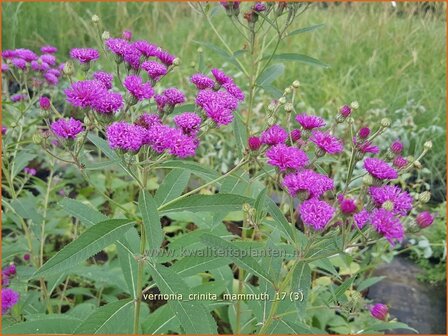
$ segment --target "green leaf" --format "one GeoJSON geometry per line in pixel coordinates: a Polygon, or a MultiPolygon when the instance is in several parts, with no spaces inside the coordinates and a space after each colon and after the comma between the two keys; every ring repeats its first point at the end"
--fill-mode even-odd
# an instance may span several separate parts
{"type": "Polygon", "coordinates": [[[177,169],[173,169],[164,179],[156,192],[154,199],[159,206],[164,204],[172,200],[181,195],[184,190],[187,186],[191,175],[190,171],[186,170],[177,169]]]}
{"type": "Polygon", "coordinates": [[[302,28],[297,29],[287,34],[287,37],[307,32],[310,32],[320,28],[324,26],[326,24],[316,24],[318,25],[314,25],[302,28]]]}
{"type": "Polygon", "coordinates": [[[276,204],[275,204],[273,200],[269,198],[267,198],[267,209],[270,214],[273,218],[278,228],[288,240],[289,242],[294,244],[295,241],[294,232],[289,222],[288,222],[283,214],[276,204]]]}
{"type": "Polygon", "coordinates": [[[196,106],[195,104],[183,104],[185,105],[176,106],[173,111],[172,114],[173,115],[175,115],[185,112],[195,111],[193,110],[197,107],[196,106]]]}
{"type": "Polygon", "coordinates": [[[132,323],[133,302],[132,298],[126,300],[122,300],[107,304],[101,307],[95,311],[82,323],[78,327],[74,332],[76,334],[106,334],[129,333],[132,326],[131,321],[132,323]]]}
{"type": "Polygon", "coordinates": [[[234,115],[233,126],[233,130],[236,141],[236,145],[239,157],[243,157],[242,156],[247,147],[248,136],[247,133],[247,129],[239,113],[235,111],[234,115]]]}
{"type": "Polygon", "coordinates": [[[228,52],[214,44],[209,42],[195,41],[194,42],[214,52],[225,60],[237,67],[241,72],[242,70],[235,57],[234,56],[229,54],[228,52]]]}
{"type": "Polygon", "coordinates": [[[273,284],[273,282],[271,278],[257,262],[254,258],[249,255],[249,251],[239,247],[234,244],[214,235],[206,233],[200,239],[208,246],[217,252],[219,257],[223,256],[228,257],[236,264],[240,267],[248,271],[270,283],[273,284]]]}
{"type": "Polygon", "coordinates": [[[111,161],[116,162],[123,172],[127,173],[130,176],[137,180],[137,178],[130,168],[125,164],[124,163],[114,150],[111,149],[108,144],[105,140],[92,133],[87,134],[87,138],[107,156],[111,161]]]}
{"type": "Polygon", "coordinates": [[[29,162],[33,160],[37,155],[35,154],[30,153],[26,151],[22,151],[17,154],[17,155],[13,160],[14,164],[13,171],[12,169],[11,175],[11,179],[15,179],[13,178],[18,174],[27,166],[29,162]]]}
{"type": "Polygon", "coordinates": [[[184,299],[185,300],[168,300],[168,305],[179,320],[186,334],[217,334],[217,327],[216,323],[203,304],[197,301],[187,301],[190,290],[179,276],[171,270],[161,265],[155,265],[149,264],[153,278],[162,294],[182,294],[184,299]]]}
{"type": "Polygon", "coordinates": [[[266,201],[266,194],[267,188],[264,188],[258,195],[255,201],[254,206],[256,214],[255,216],[256,218],[256,223],[260,223],[264,218],[266,215],[265,205],[266,201]]]}
{"type": "Polygon", "coordinates": [[[338,302],[340,298],[344,295],[347,290],[353,283],[355,279],[355,277],[351,277],[353,278],[349,278],[345,281],[335,290],[333,294],[330,298],[329,303],[334,302],[338,302]]]}
{"type": "MultiPolygon", "coordinates": [[[[281,61],[294,61],[302,63],[325,68],[329,68],[329,65],[322,62],[312,57],[306,55],[294,53],[283,53],[285,54],[280,54],[274,55],[272,59],[274,60],[281,61]]],[[[268,57],[263,57],[266,58],[268,57]]]]}
{"type": "Polygon", "coordinates": [[[167,160],[158,167],[165,168],[173,168],[171,169],[177,168],[190,171],[193,174],[207,181],[213,180],[219,177],[219,174],[213,170],[202,165],[192,161],[180,160],[167,160]]]}
{"type": "Polygon", "coordinates": [[[231,260],[228,258],[218,258],[212,255],[207,255],[208,248],[203,250],[195,251],[195,255],[191,256],[186,256],[180,260],[175,263],[171,268],[175,272],[183,277],[187,277],[198,273],[203,272],[221,267],[230,264],[231,260]],[[203,252],[201,256],[201,251],[203,252]]]}
{"type": "Polygon", "coordinates": [[[136,289],[138,267],[137,262],[133,256],[125,249],[126,243],[122,241],[122,244],[117,244],[117,253],[121,269],[122,272],[127,284],[129,292],[132,296],[132,297],[136,298],[137,292],[137,287],[136,289]]]}
{"type": "Polygon", "coordinates": [[[298,321],[294,322],[295,323],[281,319],[276,319],[267,330],[267,333],[275,335],[280,334],[287,334],[291,335],[316,334],[309,327],[302,323],[298,321]]]}
{"type": "Polygon", "coordinates": [[[42,317],[37,320],[33,320],[15,324],[2,329],[2,334],[73,334],[73,332],[76,328],[81,322],[81,320],[74,317],[71,317],[64,315],[55,314],[42,317]]]}
{"type": "Polygon", "coordinates": [[[256,81],[259,86],[263,86],[271,84],[274,80],[281,76],[284,73],[285,67],[283,64],[273,64],[265,69],[262,74],[260,74],[256,81]]]}
{"type": "Polygon", "coordinates": [[[88,227],[92,226],[99,222],[107,220],[109,218],[103,214],[89,206],[77,200],[68,198],[65,198],[59,203],[66,212],[74,217],[79,219],[82,223],[88,227]]]}
{"type": "Polygon", "coordinates": [[[149,245],[149,249],[158,249],[161,245],[163,241],[164,234],[161,226],[160,217],[157,210],[157,205],[151,195],[146,191],[142,190],[139,195],[138,204],[139,202],[139,208],[141,212],[145,229],[146,237],[147,241],[149,245]]]}
{"type": "Polygon", "coordinates": [[[400,329],[405,329],[410,330],[418,334],[419,332],[415,329],[411,327],[404,323],[400,322],[390,321],[392,322],[380,322],[369,327],[363,331],[363,333],[368,334],[368,333],[375,334],[375,331],[393,330],[400,329]]]}
{"type": "Polygon", "coordinates": [[[170,331],[176,331],[179,326],[179,321],[168,305],[164,305],[156,310],[156,311],[150,314],[142,324],[144,334],[152,334],[150,335],[159,334],[166,334],[170,331]]]}
{"type": "Polygon", "coordinates": [[[294,269],[292,281],[291,286],[291,292],[303,292],[303,300],[298,300],[295,302],[299,319],[304,320],[305,316],[306,307],[308,299],[308,295],[311,287],[311,270],[308,264],[304,262],[298,262],[294,269]]]}
{"type": "Polygon", "coordinates": [[[243,196],[232,194],[214,194],[212,195],[192,195],[166,205],[160,207],[159,210],[162,215],[170,212],[187,211],[198,212],[204,211],[202,212],[234,211],[241,210],[243,203],[253,203],[252,199],[243,196]]]}
{"type": "Polygon", "coordinates": [[[363,280],[357,287],[357,289],[358,291],[362,291],[375,284],[381,281],[386,277],[384,276],[380,276],[378,277],[373,277],[363,280]]]}
{"type": "Polygon", "coordinates": [[[111,219],[99,223],[89,228],[75,240],[67,245],[43,265],[34,275],[34,277],[49,274],[62,272],[70,269],[103,249],[122,237],[133,225],[134,223],[127,219],[111,219]]]}

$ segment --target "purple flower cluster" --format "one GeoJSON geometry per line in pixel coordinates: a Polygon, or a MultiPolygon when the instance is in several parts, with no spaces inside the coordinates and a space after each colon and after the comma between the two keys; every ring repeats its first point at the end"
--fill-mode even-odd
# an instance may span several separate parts
{"type": "Polygon", "coordinates": [[[100,55],[98,51],[98,50],[90,48],[75,48],[70,50],[70,57],[79,61],[79,62],[84,64],[92,61],[96,61],[99,57],[100,55]]]}
{"type": "Polygon", "coordinates": [[[205,75],[199,73],[191,76],[190,81],[195,85],[198,90],[210,89],[214,87],[215,83],[214,80],[205,75]]]}
{"type": "Polygon", "coordinates": [[[167,74],[167,67],[164,65],[156,61],[146,61],[142,63],[141,68],[146,71],[149,77],[155,82],[159,80],[163,76],[167,74]]]}
{"type": "Polygon", "coordinates": [[[110,90],[112,87],[113,79],[113,75],[109,73],[102,71],[98,71],[93,74],[93,78],[103,84],[107,90],[110,90]]]}
{"type": "Polygon", "coordinates": [[[133,97],[138,101],[139,101],[152,98],[154,95],[154,91],[150,83],[148,82],[143,84],[143,80],[139,76],[135,75],[130,75],[128,76],[127,76],[123,83],[123,84],[133,97]]]}
{"type": "Polygon", "coordinates": [[[136,125],[127,123],[123,121],[121,122],[116,122],[107,127],[106,134],[109,144],[112,149],[122,149],[122,150],[135,152],[139,151],[143,144],[143,140],[145,135],[145,130],[143,127],[136,125]]]}
{"type": "Polygon", "coordinates": [[[261,140],[263,144],[270,145],[270,146],[275,145],[282,143],[286,143],[285,142],[288,137],[288,134],[286,130],[284,130],[281,126],[277,125],[273,125],[268,129],[264,131],[261,135],[261,140]]]}
{"type": "Polygon", "coordinates": [[[201,117],[196,114],[197,113],[190,112],[186,112],[181,114],[174,117],[173,120],[177,127],[181,129],[185,135],[196,135],[199,131],[200,126],[202,121],[201,117]]]}
{"type": "Polygon", "coordinates": [[[369,193],[376,207],[382,207],[387,201],[390,208],[391,207],[390,211],[397,215],[406,216],[412,208],[413,204],[413,200],[411,195],[407,191],[402,191],[399,187],[386,185],[387,186],[375,187],[369,187],[369,193]]]}
{"type": "Polygon", "coordinates": [[[35,168],[25,167],[23,170],[26,175],[35,176],[37,172],[37,170],[35,168]]]}
{"type": "Polygon", "coordinates": [[[339,139],[326,132],[317,131],[313,131],[310,140],[312,142],[320,149],[329,154],[336,154],[342,152],[344,147],[342,141],[339,139]]]}
{"type": "Polygon", "coordinates": [[[267,150],[266,155],[268,159],[268,163],[279,168],[280,171],[293,170],[297,170],[305,166],[308,162],[308,158],[305,152],[295,147],[289,147],[284,144],[277,144],[267,150]]]}
{"type": "Polygon", "coordinates": [[[325,121],[321,118],[316,116],[310,115],[304,113],[296,116],[296,121],[306,130],[311,130],[313,129],[322,127],[326,125],[325,121]]]}
{"type": "Polygon", "coordinates": [[[392,180],[398,177],[396,170],[391,167],[388,163],[380,159],[376,158],[366,158],[364,161],[364,167],[370,175],[379,180],[392,180]]]}
{"type": "Polygon", "coordinates": [[[324,229],[328,223],[333,217],[336,210],[330,205],[324,201],[319,200],[316,198],[312,198],[305,201],[300,205],[299,210],[301,218],[306,226],[310,226],[316,231],[324,229]]]}
{"type": "Polygon", "coordinates": [[[310,198],[319,197],[327,191],[334,189],[334,184],[333,180],[325,175],[320,174],[313,171],[313,170],[306,169],[301,171],[289,174],[286,175],[283,180],[283,186],[287,189],[289,194],[293,197],[297,196],[297,194],[301,192],[305,192],[306,199],[310,198]]]}
{"type": "Polygon", "coordinates": [[[84,129],[82,122],[78,120],[72,119],[74,118],[71,118],[67,119],[60,119],[56,121],[51,124],[51,128],[55,135],[60,138],[69,139],[75,139],[77,135],[83,131],[84,129]]]}
{"type": "Polygon", "coordinates": [[[6,288],[10,283],[10,279],[16,275],[16,268],[15,264],[11,264],[7,266],[2,270],[2,300],[1,298],[2,306],[2,314],[5,314],[9,312],[11,308],[15,306],[18,302],[20,298],[19,293],[10,288],[6,288]]]}

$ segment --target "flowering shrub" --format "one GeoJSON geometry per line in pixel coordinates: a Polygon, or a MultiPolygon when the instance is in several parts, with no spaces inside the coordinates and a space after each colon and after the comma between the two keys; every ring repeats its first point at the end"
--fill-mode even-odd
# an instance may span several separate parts
{"type": "MultiPolygon", "coordinates": [[[[395,181],[419,165],[419,161],[433,146],[428,140],[422,152],[409,159],[402,141],[385,142],[380,140],[391,124],[387,117],[374,124],[358,124],[359,104],[344,105],[328,119],[296,108],[300,84],[296,80],[263,109],[263,130],[252,127],[254,97],[267,81],[260,81],[276,53],[267,59],[260,73],[248,72],[249,85],[246,94],[239,79],[218,67],[189,75],[187,86],[171,87],[164,82],[180,65],[180,59],[147,40],[135,40],[129,30],[120,37],[103,36],[101,48],[75,48],[70,51],[70,59],[58,64],[55,47],[43,46],[41,56],[28,49],[4,50],[3,80],[14,80],[20,89],[2,101],[9,115],[3,133],[5,216],[10,257],[24,253],[17,272],[17,288],[8,287],[17,267],[11,263],[2,273],[2,308],[8,333],[44,332],[63,333],[298,333],[367,333],[408,326],[390,319],[387,305],[370,302],[361,293],[373,283],[364,270],[351,267],[373,248],[383,250],[399,246],[406,234],[413,234],[431,225],[435,216],[425,208],[431,193],[420,190],[416,193],[395,181]],[[200,147],[233,125],[233,137],[228,141],[241,150],[232,169],[222,174],[199,162],[200,147]],[[43,149],[47,156],[41,164],[48,175],[40,177],[36,168],[27,166],[43,149]],[[28,147],[20,148],[25,133],[34,133],[28,147]],[[112,74],[101,67],[101,60],[115,70],[112,74]]],[[[254,3],[244,14],[252,45],[249,53],[255,54],[254,34],[262,23],[276,25],[279,42],[301,7],[297,4],[254,3]],[[284,29],[277,25],[285,18],[284,29]]],[[[225,2],[221,4],[231,20],[239,20],[240,2],[225,2]]]]}

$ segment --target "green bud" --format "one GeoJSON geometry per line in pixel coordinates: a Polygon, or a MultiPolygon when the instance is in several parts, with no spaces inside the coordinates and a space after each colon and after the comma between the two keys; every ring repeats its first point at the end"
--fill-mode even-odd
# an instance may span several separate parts
{"type": "Polygon", "coordinates": [[[182,63],[181,62],[179,58],[175,58],[173,61],[173,66],[178,66],[182,63]]]}
{"type": "Polygon", "coordinates": [[[98,15],[93,15],[91,19],[94,24],[98,24],[100,20],[100,19],[98,15]]]}
{"type": "Polygon", "coordinates": [[[67,60],[64,65],[63,72],[65,75],[70,76],[74,73],[74,65],[72,61],[71,60],[67,60]]]}
{"type": "Polygon", "coordinates": [[[361,151],[358,150],[357,152],[356,150],[355,157],[358,161],[363,159],[365,154],[361,151]]]}
{"type": "Polygon", "coordinates": [[[38,145],[42,143],[43,139],[41,135],[37,133],[33,135],[33,143],[34,143],[38,145]]]}
{"type": "Polygon", "coordinates": [[[279,98],[278,102],[283,105],[284,104],[286,103],[286,98],[284,97],[280,97],[282,98],[279,98]]]}
{"type": "Polygon", "coordinates": [[[429,191],[425,191],[425,192],[420,193],[418,199],[420,202],[424,203],[428,203],[431,197],[431,193],[429,191]]]}
{"type": "Polygon", "coordinates": [[[368,186],[372,186],[374,181],[373,182],[373,177],[370,175],[368,174],[364,176],[362,180],[364,185],[368,186]]]}
{"type": "Polygon", "coordinates": [[[393,202],[392,202],[388,200],[389,201],[384,202],[382,206],[382,208],[386,209],[384,210],[392,211],[394,209],[394,205],[393,202]]]}
{"type": "Polygon", "coordinates": [[[290,112],[292,112],[294,108],[292,103],[290,102],[289,102],[285,104],[284,109],[285,111],[289,113],[290,112]]]}
{"type": "Polygon", "coordinates": [[[383,127],[385,128],[390,127],[391,123],[390,119],[388,118],[383,118],[380,123],[382,127],[383,127]]]}
{"type": "Polygon", "coordinates": [[[285,95],[290,94],[291,94],[292,91],[291,88],[289,88],[289,87],[285,89],[284,92],[285,95]]]}
{"type": "Polygon", "coordinates": [[[433,146],[432,141],[428,140],[430,141],[426,141],[424,144],[424,149],[428,151],[428,150],[432,149],[433,146]]]}
{"type": "Polygon", "coordinates": [[[351,109],[354,109],[355,110],[359,108],[359,103],[357,101],[353,101],[350,105],[351,109]]]}
{"type": "Polygon", "coordinates": [[[343,123],[345,120],[346,119],[342,114],[338,113],[336,116],[336,122],[339,123],[343,123]]]}
{"type": "Polygon", "coordinates": [[[422,167],[422,165],[420,161],[417,160],[413,162],[414,167],[417,169],[421,169],[422,167]]]}
{"type": "Polygon", "coordinates": [[[276,109],[276,104],[274,103],[272,103],[268,105],[268,109],[271,113],[272,112],[276,109]]]}
{"type": "Polygon", "coordinates": [[[109,39],[110,37],[110,33],[107,31],[105,31],[103,32],[101,37],[103,41],[109,39]]]}
{"type": "Polygon", "coordinates": [[[293,88],[297,89],[298,88],[300,87],[300,82],[297,80],[295,80],[292,84],[293,88]]]}
{"type": "Polygon", "coordinates": [[[203,48],[199,47],[197,50],[198,53],[203,53],[203,48]]]}
{"type": "Polygon", "coordinates": [[[245,212],[247,214],[250,212],[251,208],[250,204],[246,203],[245,202],[242,206],[243,212],[245,212]]]}

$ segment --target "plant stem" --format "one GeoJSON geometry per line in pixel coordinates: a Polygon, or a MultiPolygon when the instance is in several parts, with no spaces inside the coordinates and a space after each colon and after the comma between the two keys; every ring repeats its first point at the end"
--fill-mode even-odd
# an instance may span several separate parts
{"type": "Polygon", "coordinates": [[[143,223],[141,223],[140,251],[140,255],[138,261],[137,287],[137,291],[135,299],[136,304],[135,305],[134,317],[134,321],[133,334],[139,334],[139,329],[140,311],[142,298],[143,284],[143,280],[144,262],[145,262],[144,258],[146,238],[145,231],[143,223]]]}

